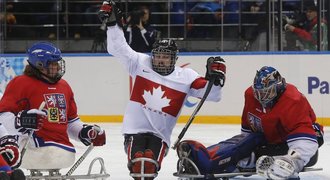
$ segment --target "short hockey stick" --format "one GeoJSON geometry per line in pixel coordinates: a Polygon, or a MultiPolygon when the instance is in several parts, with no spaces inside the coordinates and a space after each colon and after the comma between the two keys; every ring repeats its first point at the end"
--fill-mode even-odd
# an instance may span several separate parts
{"type": "MultiPolygon", "coordinates": [[[[21,157],[22,159],[27,149],[27,147],[29,143],[30,139],[31,139],[34,132],[34,130],[31,130],[31,131],[28,136],[28,137],[24,145],[23,146],[21,153],[21,157]]],[[[44,102],[43,100],[38,109],[40,110],[44,109],[44,108],[46,104],[45,100],[44,102]]]]}
{"type": "Polygon", "coordinates": [[[72,175],[72,174],[84,160],[91,151],[93,150],[94,146],[93,144],[90,144],[88,148],[83,154],[75,163],[71,168],[66,174],[66,176],[68,176],[72,175]]]}
{"type": "Polygon", "coordinates": [[[214,83],[215,79],[216,78],[212,77],[209,82],[205,92],[202,98],[194,111],[190,117],[184,128],[182,130],[174,144],[172,148],[173,149],[175,150],[176,149],[178,144],[181,140],[185,134],[189,127],[193,121],[196,115],[205,101],[214,83]]]}

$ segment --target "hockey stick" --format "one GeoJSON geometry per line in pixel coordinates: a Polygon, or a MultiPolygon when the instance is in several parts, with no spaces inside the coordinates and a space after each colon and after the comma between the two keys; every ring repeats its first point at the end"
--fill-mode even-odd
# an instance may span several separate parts
{"type": "MultiPolygon", "coordinates": [[[[34,132],[34,130],[30,130],[32,131],[30,132],[26,141],[24,145],[23,146],[22,150],[21,151],[21,157],[23,160],[23,157],[27,149],[27,147],[29,143],[30,139],[31,139],[34,132]]],[[[41,111],[45,107],[46,103],[47,102],[43,101],[42,102],[39,107],[38,109],[41,111]]]]}
{"type": "Polygon", "coordinates": [[[93,144],[90,144],[88,148],[83,154],[75,163],[71,168],[66,174],[66,176],[70,176],[77,168],[84,160],[91,151],[93,150],[94,146],[93,144]]]}
{"type": "Polygon", "coordinates": [[[185,134],[189,127],[193,121],[196,115],[205,101],[214,83],[215,79],[213,76],[210,80],[205,92],[202,98],[194,111],[190,117],[184,128],[182,130],[174,144],[172,148],[173,149],[175,150],[176,149],[178,144],[181,140],[185,134]]]}

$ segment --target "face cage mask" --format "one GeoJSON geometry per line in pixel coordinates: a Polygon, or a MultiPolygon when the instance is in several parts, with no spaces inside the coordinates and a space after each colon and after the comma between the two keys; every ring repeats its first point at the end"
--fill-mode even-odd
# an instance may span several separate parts
{"type": "Polygon", "coordinates": [[[152,66],[153,70],[163,76],[171,74],[174,70],[177,57],[177,52],[174,52],[170,50],[166,49],[157,48],[157,49],[152,50],[152,66]],[[170,55],[171,61],[169,65],[165,65],[164,63],[158,63],[158,64],[154,62],[155,60],[155,56],[158,55],[170,55]]]}
{"type": "Polygon", "coordinates": [[[65,73],[66,69],[65,66],[65,62],[62,58],[61,60],[57,62],[59,67],[59,71],[58,69],[57,73],[54,74],[54,78],[52,78],[53,80],[57,82],[58,81],[62,78],[65,73]]]}
{"type": "Polygon", "coordinates": [[[47,73],[48,74],[45,74],[39,71],[42,75],[46,76],[49,79],[43,79],[49,82],[50,83],[55,83],[59,81],[61,79],[65,73],[65,61],[62,59],[58,61],[57,60],[58,66],[52,67],[55,69],[50,68],[50,67],[49,63],[47,69],[46,67],[47,73]],[[53,73],[54,72],[56,73],[53,73]]]}
{"type": "Polygon", "coordinates": [[[277,97],[277,84],[274,84],[269,87],[261,89],[255,89],[253,85],[253,88],[254,96],[260,103],[263,107],[267,107],[271,105],[273,100],[277,97]]]}

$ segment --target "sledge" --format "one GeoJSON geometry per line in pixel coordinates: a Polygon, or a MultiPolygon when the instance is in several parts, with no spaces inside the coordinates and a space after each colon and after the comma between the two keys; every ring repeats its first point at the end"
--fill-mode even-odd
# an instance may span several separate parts
{"type": "Polygon", "coordinates": [[[104,161],[102,158],[98,157],[96,158],[94,158],[90,164],[89,167],[87,174],[83,175],[73,175],[66,173],[68,174],[63,175],[60,173],[60,169],[39,170],[35,169],[30,169],[30,175],[27,175],[26,178],[28,180],[68,180],[66,179],[72,180],[83,179],[87,179],[104,180],[110,177],[110,174],[107,173],[104,165],[104,161]],[[100,169],[99,173],[93,174],[92,171],[93,166],[96,161],[98,161],[100,164],[100,169]],[[48,175],[44,175],[44,173],[48,173],[48,175]]]}
{"type": "MultiPolygon", "coordinates": [[[[254,171],[242,172],[231,172],[227,173],[211,174],[201,174],[198,168],[194,162],[190,159],[186,157],[182,157],[178,160],[177,165],[177,172],[173,173],[174,176],[179,178],[179,180],[185,180],[204,179],[210,179],[227,180],[234,177],[241,176],[245,176],[245,177],[254,175],[258,174],[254,171]],[[189,170],[187,168],[189,164],[189,170]],[[188,170],[190,173],[186,172],[188,170]]],[[[305,167],[302,172],[318,171],[322,171],[323,169],[324,168],[309,167],[305,167]]]]}

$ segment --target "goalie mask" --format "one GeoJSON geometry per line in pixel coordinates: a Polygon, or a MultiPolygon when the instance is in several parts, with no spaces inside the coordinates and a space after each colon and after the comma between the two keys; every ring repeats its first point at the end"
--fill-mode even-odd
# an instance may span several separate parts
{"type": "Polygon", "coordinates": [[[260,103],[264,108],[269,108],[273,107],[277,100],[284,91],[286,87],[286,83],[285,80],[275,68],[269,66],[265,66],[258,70],[254,79],[253,88],[254,96],[260,103]]]}
{"type": "Polygon", "coordinates": [[[50,83],[55,83],[61,79],[65,72],[65,61],[62,59],[61,52],[58,48],[53,45],[53,44],[45,42],[40,42],[35,44],[30,48],[29,48],[27,52],[28,58],[27,60],[30,66],[41,75],[40,77],[50,83]]]}
{"type": "Polygon", "coordinates": [[[174,40],[168,39],[162,39],[164,40],[159,40],[154,43],[152,53],[151,51],[152,57],[152,67],[154,71],[164,76],[171,74],[174,71],[177,58],[178,50],[177,46],[174,40]]]}

